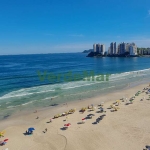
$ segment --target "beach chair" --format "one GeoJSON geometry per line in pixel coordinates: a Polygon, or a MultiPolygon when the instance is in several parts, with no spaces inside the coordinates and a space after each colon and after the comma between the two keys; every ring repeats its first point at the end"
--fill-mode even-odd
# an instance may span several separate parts
{"type": "Polygon", "coordinates": [[[71,109],[71,111],[70,109],[68,113],[71,114],[73,113],[73,109],[71,109]]]}
{"type": "Polygon", "coordinates": [[[54,119],[59,117],[57,116],[59,115],[56,115],[55,114],[54,119]]]}
{"type": "Polygon", "coordinates": [[[85,110],[88,108],[84,107],[82,109],[81,107],[81,112],[87,111],[85,110]]]}
{"type": "Polygon", "coordinates": [[[116,104],[119,105],[120,104],[120,100],[116,100],[116,104]]]}
{"type": "Polygon", "coordinates": [[[114,107],[114,104],[111,104],[110,107],[110,109],[114,107]]]}
{"type": "Polygon", "coordinates": [[[90,111],[94,111],[95,109],[93,106],[90,110],[90,111]]]}
{"type": "Polygon", "coordinates": [[[114,108],[113,106],[114,111],[118,111],[119,107],[114,106],[114,108]]]}

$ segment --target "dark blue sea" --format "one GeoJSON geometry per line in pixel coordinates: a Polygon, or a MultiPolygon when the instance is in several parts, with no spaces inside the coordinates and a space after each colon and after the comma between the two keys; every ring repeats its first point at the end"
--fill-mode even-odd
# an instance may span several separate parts
{"type": "Polygon", "coordinates": [[[14,55],[0,56],[0,118],[3,118],[8,115],[18,110],[22,110],[45,107],[45,106],[54,104],[58,104],[70,101],[88,98],[120,89],[125,87],[130,84],[142,81],[150,82],[150,58],[143,57],[123,58],[112,58],[108,57],[96,58],[88,58],[85,53],[64,53],[62,54],[47,54],[25,55],[14,55]]]}

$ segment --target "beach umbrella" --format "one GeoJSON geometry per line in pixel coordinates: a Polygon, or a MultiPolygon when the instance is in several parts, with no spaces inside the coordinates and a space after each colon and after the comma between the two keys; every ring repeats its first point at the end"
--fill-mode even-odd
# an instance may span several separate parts
{"type": "Polygon", "coordinates": [[[8,141],[8,139],[5,139],[4,142],[8,141]]]}
{"type": "Polygon", "coordinates": [[[32,127],[27,129],[29,130],[27,131],[31,131],[36,130],[32,127]]]}
{"type": "Polygon", "coordinates": [[[5,131],[1,132],[0,131],[0,136],[3,136],[5,133],[5,131]]]}
{"type": "Polygon", "coordinates": [[[0,136],[3,136],[3,133],[0,133],[0,136]]]}
{"type": "Polygon", "coordinates": [[[65,127],[69,127],[71,124],[69,122],[68,124],[64,124],[65,127]]]}
{"type": "Polygon", "coordinates": [[[67,127],[70,125],[66,124],[63,126],[67,127]]]}

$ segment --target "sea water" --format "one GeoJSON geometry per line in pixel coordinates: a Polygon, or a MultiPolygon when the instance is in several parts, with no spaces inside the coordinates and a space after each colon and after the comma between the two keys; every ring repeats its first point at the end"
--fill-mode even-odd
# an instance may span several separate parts
{"type": "Polygon", "coordinates": [[[21,111],[35,109],[58,104],[65,103],[69,101],[80,100],[111,92],[122,89],[130,84],[134,84],[144,82],[150,82],[150,58],[143,57],[121,58],[114,57],[90,58],[86,57],[87,54],[81,53],[67,53],[65,54],[48,54],[26,55],[18,55],[0,56],[0,119],[3,119],[15,112],[19,110],[21,111]],[[105,78],[102,80],[94,80],[99,76],[103,76],[105,78]],[[73,77],[71,79],[67,78],[67,77],[70,72],[73,77]],[[78,76],[77,80],[73,79],[76,74],[78,76]],[[105,79],[108,74],[109,76],[108,80],[105,79]],[[62,77],[57,78],[59,75],[62,77]]]}

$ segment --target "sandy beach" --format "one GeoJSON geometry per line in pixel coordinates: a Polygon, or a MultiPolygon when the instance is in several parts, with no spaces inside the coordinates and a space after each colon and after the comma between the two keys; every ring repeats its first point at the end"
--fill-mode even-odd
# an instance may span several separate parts
{"type": "Polygon", "coordinates": [[[150,145],[150,125],[150,113],[149,109],[150,105],[150,101],[146,99],[148,99],[150,94],[146,94],[147,90],[143,92],[143,88],[150,88],[148,83],[147,83],[119,91],[105,95],[92,98],[80,101],[71,102],[66,105],[65,104],[51,108],[41,109],[36,112],[32,111],[33,112],[24,113],[24,115],[15,115],[11,117],[0,122],[0,131],[5,131],[4,137],[1,137],[0,140],[9,139],[6,145],[0,146],[0,150],[4,150],[7,148],[10,150],[105,150],[143,150],[146,145],[150,145]],[[50,119],[54,117],[54,115],[63,113],[75,108],[77,109],[73,114],[69,114],[67,117],[65,116],[54,119],[49,123],[50,119]],[[88,104],[91,108],[93,104],[95,109],[92,112],[89,108],[83,113],[78,111],[83,107],[88,107],[88,104]],[[32,135],[25,135],[26,130],[31,127],[35,128],[32,135]],[[133,104],[125,104],[130,103],[129,99],[135,95],[138,91],[142,92],[133,100],[133,104]],[[108,109],[116,100],[120,101],[119,107],[114,105],[112,109],[108,109]],[[85,119],[84,123],[81,124],[83,118],[86,118],[90,113],[95,115],[90,119],[85,119]],[[100,107],[99,104],[102,104],[104,101],[103,108],[105,112],[98,112],[100,107]],[[64,125],[68,123],[72,124],[65,130],[63,129],[64,125]],[[105,115],[98,123],[96,119],[103,115],[105,115]],[[115,107],[119,109],[117,111],[113,111],[115,107]],[[125,101],[120,100],[123,97],[125,101]],[[47,130],[45,133],[45,128],[47,130]],[[40,117],[37,119],[35,118],[40,117]]]}

